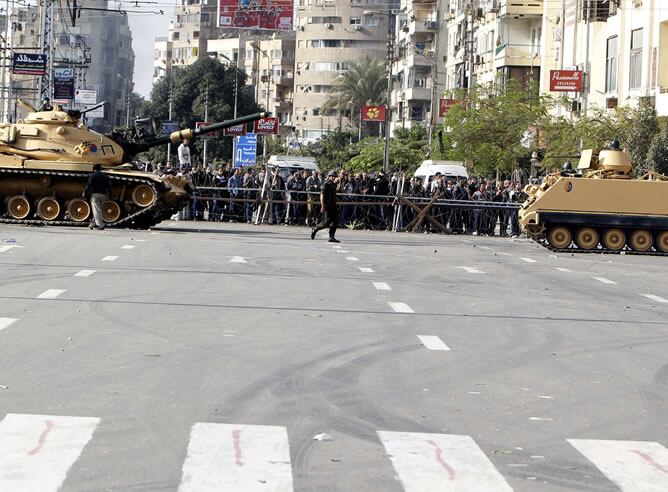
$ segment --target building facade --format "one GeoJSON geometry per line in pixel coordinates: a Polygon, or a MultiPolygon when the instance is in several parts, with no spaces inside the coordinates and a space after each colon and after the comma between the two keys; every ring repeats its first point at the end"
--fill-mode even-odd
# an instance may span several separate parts
{"type": "Polygon", "coordinates": [[[217,6],[216,2],[209,0],[180,0],[174,11],[174,20],[170,24],[168,35],[168,42],[171,42],[171,65],[176,66],[184,66],[192,64],[201,57],[207,56],[207,43],[209,39],[216,38],[219,30],[216,26],[217,6]]]}
{"type": "Polygon", "coordinates": [[[351,63],[358,62],[367,56],[385,61],[389,33],[390,13],[395,7],[395,1],[357,0],[339,2],[332,0],[298,0],[296,6],[296,36],[294,86],[294,109],[293,126],[304,141],[313,141],[336,129],[353,130],[357,128],[359,115],[353,115],[351,111],[340,113],[333,111],[325,111],[323,107],[332,94],[333,87],[338,77],[347,70],[351,63]]]}
{"type": "Polygon", "coordinates": [[[446,87],[444,63],[448,40],[446,28],[446,2],[434,0],[402,0],[396,18],[393,70],[393,85],[391,101],[391,132],[398,128],[411,128],[417,126],[432,127],[440,121],[438,114],[438,102],[446,87]]]}

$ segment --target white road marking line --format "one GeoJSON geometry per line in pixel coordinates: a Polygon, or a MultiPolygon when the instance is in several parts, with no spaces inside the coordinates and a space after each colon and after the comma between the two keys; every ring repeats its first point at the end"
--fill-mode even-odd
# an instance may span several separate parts
{"type": "Polygon", "coordinates": [[[560,267],[555,267],[555,269],[561,272],[570,273],[573,271],[571,270],[566,268],[560,267]]]}
{"type": "Polygon", "coordinates": [[[548,422],[554,421],[553,420],[553,419],[549,417],[531,417],[527,420],[533,421],[548,422]]]}
{"type": "Polygon", "coordinates": [[[0,331],[1,331],[6,328],[7,328],[18,320],[19,319],[11,318],[4,318],[0,317],[0,331]]]}
{"type": "Polygon", "coordinates": [[[388,302],[389,306],[396,312],[401,313],[414,313],[413,309],[409,306],[406,304],[402,302],[388,302]]]}
{"type": "Polygon", "coordinates": [[[566,440],[598,468],[606,477],[619,486],[623,492],[662,492],[668,490],[668,449],[655,442],[631,441],[597,440],[570,439],[566,440]]]}
{"type": "Polygon", "coordinates": [[[438,336],[424,335],[416,335],[425,347],[430,350],[445,351],[450,351],[450,349],[438,336]]]}
{"type": "Polygon", "coordinates": [[[604,284],[617,284],[617,282],[611,280],[603,277],[592,277],[592,279],[596,280],[604,284]]]}
{"type": "Polygon", "coordinates": [[[78,459],[82,451],[91,438],[99,422],[99,418],[18,414],[7,414],[0,424],[0,491],[54,491],[59,490],[67,475],[69,469],[78,459]]]}
{"type": "Polygon", "coordinates": [[[49,289],[37,296],[37,299],[53,299],[59,296],[65,292],[67,291],[64,289],[49,289]]]}
{"type": "Polygon", "coordinates": [[[340,249],[343,248],[339,245],[335,245],[334,244],[333,249],[340,249]]]}
{"type": "Polygon", "coordinates": [[[346,257],[346,260],[353,262],[356,262],[360,260],[356,257],[349,256],[351,257],[346,257]]]}
{"type": "Polygon", "coordinates": [[[439,434],[379,431],[378,434],[390,458],[400,480],[406,492],[460,492],[479,491],[512,492],[511,488],[484,453],[470,436],[439,434]]]}
{"type": "Polygon", "coordinates": [[[236,257],[232,257],[230,260],[231,263],[235,263],[246,264],[247,262],[244,258],[239,256],[234,256],[236,257]]]}
{"type": "Polygon", "coordinates": [[[115,261],[120,257],[116,256],[106,256],[102,258],[101,261],[115,261]]]}
{"type": "Polygon", "coordinates": [[[461,267],[456,267],[456,268],[465,270],[467,273],[476,274],[484,274],[485,272],[474,267],[460,266],[461,267]]]}
{"type": "Polygon", "coordinates": [[[383,282],[372,282],[372,283],[376,289],[376,290],[385,291],[390,291],[392,290],[390,286],[387,283],[383,282]]]}
{"type": "Polygon", "coordinates": [[[492,250],[492,248],[488,246],[478,246],[479,249],[488,250],[492,250]]]}
{"type": "Polygon", "coordinates": [[[97,271],[95,270],[82,270],[73,275],[76,277],[89,277],[97,271]]]}
{"type": "Polygon", "coordinates": [[[136,246],[134,245],[125,245],[121,246],[121,249],[126,250],[130,250],[135,249],[136,246]]]}
{"type": "Polygon", "coordinates": [[[197,423],[192,428],[186,457],[182,470],[182,477],[178,492],[203,492],[229,490],[254,492],[258,491],[293,492],[293,487],[287,428],[274,426],[197,423]]]}
{"type": "Polygon", "coordinates": [[[346,250],[340,250],[342,249],[336,251],[337,253],[346,254],[350,252],[346,250]]]}
{"type": "Polygon", "coordinates": [[[645,297],[656,302],[663,303],[668,303],[668,299],[663,298],[659,296],[651,294],[640,294],[640,295],[645,297]]]}
{"type": "Polygon", "coordinates": [[[359,270],[363,273],[374,273],[374,270],[372,268],[366,267],[359,267],[359,270]]]}
{"type": "Polygon", "coordinates": [[[531,258],[523,257],[522,257],[519,259],[528,263],[536,263],[537,261],[531,258]]]}
{"type": "Polygon", "coordinates": [[[143,239],[137,239],[134,241],[139,242],[147,242],[147,240],[143,239]]]}
{"type": "Polygon", "coordinates": [[[23,248],[23,246],[15,245],[2,245],[4,246],[0,246],[0,253],[3,253],[12,249],[17,248],[23,248]]]}

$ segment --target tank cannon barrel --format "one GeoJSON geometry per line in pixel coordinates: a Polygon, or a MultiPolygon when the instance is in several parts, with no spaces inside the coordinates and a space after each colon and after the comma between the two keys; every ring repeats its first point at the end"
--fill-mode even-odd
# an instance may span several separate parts
{"type": "Polygon", "coordinates": [[[268,112],[262,112],[237,118],[194,129],[190,128],[173,132],[170,134],[151,140],[148,144],[148,148],[171,143],[176,144],[186,139],[190,139],[196,136],[207,133],[217,131],[234,126],[262,119],[272,115],[268,112]]]}

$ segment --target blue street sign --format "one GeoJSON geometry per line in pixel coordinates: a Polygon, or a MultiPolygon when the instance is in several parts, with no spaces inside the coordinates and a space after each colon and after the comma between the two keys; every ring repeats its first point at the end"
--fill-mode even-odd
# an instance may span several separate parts
{"type": "Polygon", "coordinates": [[[161,125],[161,128],[162,134],[169,134],[173,132],[177,131],[180,129],[179,122],[177,121],[163,121],[161,125]]]}
{"type": "Polygon", "coordinates": [[[253,166],[256,164],[257,142],[257,135],[253,133],[248,133],[244,136],[236,137],[236,152],[234,158],[234,167],[253,166]]]}

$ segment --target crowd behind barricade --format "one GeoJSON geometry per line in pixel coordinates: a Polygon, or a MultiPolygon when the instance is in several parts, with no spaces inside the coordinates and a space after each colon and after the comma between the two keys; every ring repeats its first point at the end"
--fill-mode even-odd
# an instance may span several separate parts
{"type": "MultiPolygon", "coordinates": [[[[509,180],[501,181],[487,180],[477,177],[457,179],[436,174],[429,183],[423,183],[421,178],[398,173],[354,173],[342,171],[339,176],[337,186],[341,225],[360,229],[383,230],[403,230],[415,223],[421,208],[428,209],[418,229],[425,232],[447,231],[455,234],[516,236],[520,235],[516,204],[522,200],[520,185],[509,180]],[[416,204],[418,209],[407,205],[406,201],[416,204]],[[396,195],[401,195],[405,200],[399,200],[396,195]],[[436,229],[434,221],[442,226],[436,229]]],[[[191,177],[195,190],[191,204],[174,218],[181,220],[201,220],[314,226],[320,218],[320,204],[319,195],[324,176],[318,171],[295,171],[285,177],[279,172],[251,168],[235,168],[228,164],[214,167],[200,166],[179,170],[171,164],[157,164],[154,169],[148,164],[144,170],[152,171],[159,175],[182,174],[191,177]]]]}

